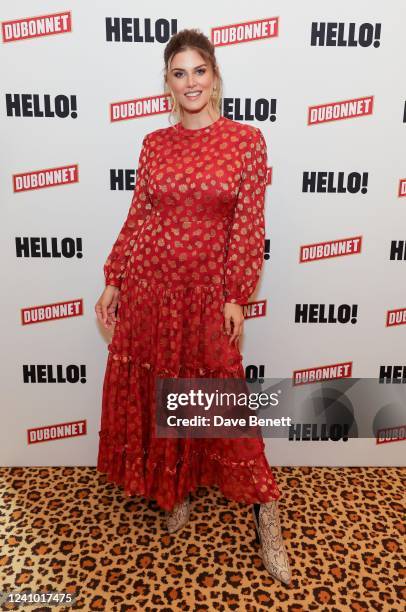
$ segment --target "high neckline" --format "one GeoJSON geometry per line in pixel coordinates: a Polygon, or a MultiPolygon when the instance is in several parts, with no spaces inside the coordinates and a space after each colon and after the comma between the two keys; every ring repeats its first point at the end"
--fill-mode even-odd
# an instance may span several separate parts
{"type": "Polygon", "coordinates": [[[221,114],[220,117],[213,122],[208,126],[195,129],[191,128],[187,128],[182,125],[179,121],[174,127],[178,133],[181,133],[188,136],[203,135],[207,134],[211,132],[222,124],[224,118],[221,114]]]}

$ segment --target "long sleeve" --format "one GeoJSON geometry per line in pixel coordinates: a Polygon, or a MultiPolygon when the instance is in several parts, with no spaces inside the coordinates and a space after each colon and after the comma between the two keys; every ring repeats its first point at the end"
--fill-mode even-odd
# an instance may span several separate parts
{"type": "Polygon", "coordinates": [[[148,175],[149,169],[148,162],[149,150],[148,137],[148,133],[143,140],[139,158],[136,176],[136,182],[128,215],[113,246],[111,251],[104,265],[105,284],[115,286],[120,288],[123,274],[125,270],[128,258],[131,254],[131,250],[146,219],[149,215],[152,207],[149,200],[148,189],[148,175]]]}
{"type": "Polygon", "coordinates": [[[245,159],[240,186],[229,236],[225,273],[225,298],[227,302],[245,304],[255,289],[259,279],[263,263],[265,231],[264,209],[267,169],[267,149],[264,137],[260,129],[255,127],[245,155],[245,159]]]}

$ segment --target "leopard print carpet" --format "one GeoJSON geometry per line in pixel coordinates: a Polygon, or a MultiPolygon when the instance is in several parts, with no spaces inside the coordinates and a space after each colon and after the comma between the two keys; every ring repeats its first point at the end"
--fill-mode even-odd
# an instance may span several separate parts
{"type": "MultiPolygon", "coordinates": [[[[136,497],[128,498],[93,467],[1,468],[1,518],[0,591],[68,591],[77,593],[75,610],[119,612],[136,611],[249,611],[273,610],[285,612],[332,611],[404,611],[406,584],[404,537],[404,511],[405,471],[401,468],[343,468],[273,467],[282,495],[279,504],[280,519],[292,569],[292,583],[288,588],[268,575],[258,554],[251,508],[226,499],[215,489],[200,488],[192,495],[190,521],[182,531],[169,535],[165,529],[164,512],[153,502],[136,497]]],[[[55,609],[37,605],[19,608],[36,612],[55,609]]],[[[3,605],[2,610],[18,609],[15,605],[3,605]]],[[[62,611],[72,609],[65,606],[56,609],[62,611]]]]}

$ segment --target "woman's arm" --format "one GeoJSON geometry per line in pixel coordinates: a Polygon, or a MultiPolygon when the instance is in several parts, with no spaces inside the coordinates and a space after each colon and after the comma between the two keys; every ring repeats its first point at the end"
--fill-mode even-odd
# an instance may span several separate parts
{"type": "Polygon", "coordinates": [[[131,250],[146,219],[149,215],[152,207],[150,203],[147,189],[149,168],[148,164],[149,154],[149,133],[143,138],[142,147],[140,152],[136,178],[136,182],[128,215],[113,246],[111,251],[104,265],[105,286],[114,286],[120,289],[123,275],[131,250]]]}
{"type": "Polygon", "coordinates": [[[250,296],[254,291],[258,282],[263,263],[265,231],[264,209],[267,171],[267,147],[263,134],[259,128],[254,127],[254,131],[250,140],[244,158],[244,166],[232,224],[229,237],[225,275],[225,298],[227,303],[245,304],[250,296]]]}

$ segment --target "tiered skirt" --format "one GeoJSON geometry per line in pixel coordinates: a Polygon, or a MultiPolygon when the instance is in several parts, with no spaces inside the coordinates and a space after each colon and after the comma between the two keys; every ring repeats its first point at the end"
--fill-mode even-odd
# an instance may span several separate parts
{"type": "Polygon", "coordinates": [[[170,510],[199,486],[217,486],[225,497],[245,504],[266,502],[280,497],[280,492],[266,457],[263,437],[245,438],[164,438],[156,436],[156,378],[245,378],[239,346],[231,345],[224,329],[224,295],[217,287],[191,286],[175,288],[149,283],[142,280],[129,286],[128,281],[123,280],[119,301],[117,321],[109,348],[103,387],[97,470],[107,475],[108,481],[120,486],[127,496],[140,496],[155,500],[162,509],[170,510]]]}

